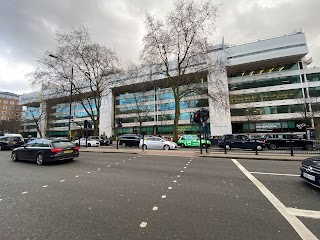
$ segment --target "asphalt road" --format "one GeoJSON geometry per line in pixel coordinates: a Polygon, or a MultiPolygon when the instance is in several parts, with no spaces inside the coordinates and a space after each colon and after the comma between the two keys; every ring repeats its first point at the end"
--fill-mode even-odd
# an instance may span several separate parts
{"type": "Polygon", "coordinates": [[[254,160],[243,160],[179,157],[129,154],[83,153],[76,161],[60,162],[42,166],[27,162],[10,162],[10,151],[1,151],[0,159],[0,239],[16,239],[160,239],[313,239],[320,238],[320,218],[304,217],[311,213],[304,210],[312,210],[315,217],[320,217],[320,190],[309,185],[299,178],[299,162],[289,162],[254,160]]]}

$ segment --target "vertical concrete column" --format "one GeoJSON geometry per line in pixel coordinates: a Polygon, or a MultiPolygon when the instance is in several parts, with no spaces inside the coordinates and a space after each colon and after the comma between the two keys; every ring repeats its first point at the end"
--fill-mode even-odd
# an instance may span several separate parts
{"type": "MultiPolygon", "coordinates": [[[[41,115],[40,120],[40,130],[42,134],[42,137],[48,137],[46,136],[45,136],[47,129],[47,103],[45,101],[41,101],[43,102],[40,102],[40,106],[39,110],[41,115]]],[[[37,137],[40,137],[40,135],[37,131],[37,137]]]]}
{"type": "Polygon", "coordinates": [[[112,129],[114,118],[114,100],[113,93],[111,88],[107,88],[103,94],[102,101],[101,100],[100,118],[99,131],[99,135],[105,134],[108,138],[109,137],[114,134],[112,129]]]}
{"type": "Polygon", "coordinates": [[[208,74],[207,78],[208,82],[209,104],[210,118],[210,128],[212,136],[223,136],[221,135],[232,133],[231,120],[230,107],[229,98],[228,81],[227,72],[225,68],[226,56],[223,50],[221,51],[208,54],[208,74]],[[220,96],[218,100],[216,96],[220,96]]]}

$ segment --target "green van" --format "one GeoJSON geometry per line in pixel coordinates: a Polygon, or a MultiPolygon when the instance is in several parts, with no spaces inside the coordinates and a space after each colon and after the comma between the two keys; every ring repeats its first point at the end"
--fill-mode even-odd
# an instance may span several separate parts
{"type": "MultiPolygon", "coordinates": [[[[198,136],[196,135],[181,135],[177,143],[178,146],[185,147],[200,147],[200,140],[198,136]]],[[[205,140],[203,139],[201,139],[202,146],[205,147],[205,140]]],[[[211,143],[208,139],[206,142],[208,147],[212,144],[211,143]]]]}

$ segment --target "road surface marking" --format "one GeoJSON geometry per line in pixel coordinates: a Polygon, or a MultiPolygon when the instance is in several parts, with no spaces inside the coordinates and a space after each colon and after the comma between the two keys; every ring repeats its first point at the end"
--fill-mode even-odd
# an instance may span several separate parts
{"type": "Polygon", "coordinates": [[[184,171],[181,171],[182,174],[184,171]]]}
{"type": "Polygon", "coordinates": [[[194,158],[189,158],[192,160],[194,158]]]}
{"type": "Polygon", "coordinates": [[[65,182],[65,180],[61,180],[60,182],[65,182]]]}
{"type": "Polygon", "coordinates": [[[184,167],[185,170],[187,167],[184,167]]]}
{"type": "Polygon", "coordinates": [[[152,210],[155,211],[159,210],[158,209],[157,205],[156,207],[155,205],[152,210]]]}
{"type": "Polygon", "coordinates": [[[125,160],[121,161],[124,162],[125,162],[125,160]]]}
{"type": "Polygon", "coordinates": [[[147,223],[146,222],[142,222],[140,225],[141,228],[143,228],[147,226],[147,223]]]}
{"type": "Polygon", "coordinates": [[[162,199],[165,199],[166,197],[166,195],[162,195],[162,199]]]}
{"type": "Polygon", "coordinates": [[[187,162],[186,166],[190,165],[188,164],[187,162]]]}
{"type": "Polygon", "coordinates": [[[87,172],[89,174],[92,172],[87,172]]]}
{"type": "Polygon", "coordinates": [[[115,163],[118,165],[120,163],[115,163]]]}
{"type": "Polygon", "coordinates": [[[77,178],[80,176],[78,175],[74,176],[77,178]]]}
{"type": "Polygon", "coordinates": [[[109,168],[110,166],[111,165],[106,166],[109,168]]]}
{"type": "Polygon", "coordinates": [[[174,183],[178,182],[176,181],[178,180],[173,180],[174,183]]]}
{"type": "Polygon", "coordinates": [[[131,160],[130,158],[129,160],[131,160]]]}
{"type": "Polygon", "coordinates": [[[304,217],[309,218],[320,219],[320,211],[306,210],[302,209],[290,208],[286,208],[287,213],[288,213],[295,216],[304,217]]]}
{"type": "Polygon", "coordinates": [[[173,187],[168,187],[169,190],[173,189],[171,188],[173,187]]]}
{"type": "Polygon", "coordinates": [[[255,174],[268,175],[283,176],[291,176],[298,177],[301,175],[293,174],[288,174],[276,173],[272,173],[258,172],[250,172],[248,173],[255,174]]]}
{"type": "Polygon", "coordinates": [[[96,169],[99,171],[102,169],[100,168],[96,169]]]}
{"type": "Polygon", "coordinates": [[[177,175],[178,179],[180,176],[181,175],[177,175]]]}
{"type": "Polygon", "coordinates": [[[29,193],[26,191],[24,192],[20,193],[23,195],[29,193]]]}
{"type": "Polygon", "coordinates": [[[1,202],[3,199],[0,199],[1,202]]]}
{"type": "Polygon", "coordinates": [[[132,157],[135,159],[137,157],[132,157]]]}
{"type": "Polygon", "coordinates": [[[48,186],[48,185],[44,185],[43,188],[49,187],[48,186]]]}
{"type": "Polygon", "coordinates": [[[291,225],[302,239],[307,240],[313,240],[317,239],[315,235],[295,216],[287,213],[286,208],[267,188],[248,171],[235,159],[231,159],[235,164],[251,182],[255,184],[256,186],[262,193],[273,205],[282,215],[291,225]]]}

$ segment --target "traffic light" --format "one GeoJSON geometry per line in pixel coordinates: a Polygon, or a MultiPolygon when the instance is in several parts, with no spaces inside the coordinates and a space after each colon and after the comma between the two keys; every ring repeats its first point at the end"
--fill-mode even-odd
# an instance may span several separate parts
{"type": "Polygon", "coordinates": [[[209,117],[209,111],[204,109],[202,111],[202,122],[207,122],[207,121],[209,117]]]}
{"type": "Polygon", "coordinates": [[[198,111],[194,113],[194,122],[197,123],[201,123],[201,114],[199,109],[198,111]]]}
{"type": "Polygon", "coordinates": [[[122,127],[122,118],[119,118],[118,121],[118,127],[122,127]]]}

